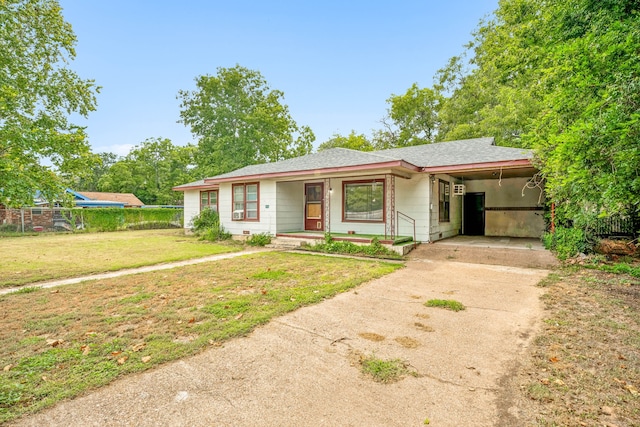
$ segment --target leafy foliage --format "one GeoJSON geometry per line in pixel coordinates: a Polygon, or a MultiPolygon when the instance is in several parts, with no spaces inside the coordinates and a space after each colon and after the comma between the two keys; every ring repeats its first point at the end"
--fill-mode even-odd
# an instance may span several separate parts
{"type": "Polygon", "coordinates": [[[348,136],[342,136],[338,134],[334,134],[332,138],[327,141],[322,143],[318,148],[318,151],[321,151],[332,148],[344,148],[361,151],[373,151],[374,147],[364,134],[357,134],[352,130],[348,136]]]}
{"type": "Polygon", "coordinates": [[[265,246],[271,243],[272,237],[269,233],[255,233],[250,236],[245,242],[251,246],[265,246]]]}
{"type": "Polygon", "coordinates": [[[93,208],[91,209],[72,209],[72,216],[76,218],[81,215],[85,228],[91,231],[113,231],[127,229],[147,229],[170,228],[181,226],[183,210],[173,209],[154,208],[134,209],[110,208],[93,208]]]}
{"type": "Polygon", "coordinates": [[[430,88],[419,88],[415,82],[404,95],[392,95],[387,101],[391,106],[386,117],[382,121],[384,129],[374,134],[374,146],[378,149],[383,149],[424,144],[434,142],[438,129],[438,112],[441,102],[441,97],[438,92],[430,88]]]}
{"type": "Polygon", "coordinates": [[[196,90],[190,91],[180,90],[178,97],[181,101],[181,121],[191,128],[192,133],[199,138],[197,158],[200,176],[213,176],[253,164],[277,161],[310,153],[312,148],[311,144],[315,138],[310,128],[305,126],[299,127],[289,114],[288,107],[282,103],[284,95],[281,91],[270,89],[262,75],[258,72],[237,65],[232,68],[219,68],[216,76],[204,75],[196,78],[196,90]]]}
{"type": "Polygon", "coordinates": [[[95,109],[97,88],[92,80],[84,80],[66,66],[74,59],[76,39],[71,27],[63,18],[59,4],[54,0],[5,0],[0,3],[0,180],[1,184],[0,203],[9,207],[31,205],[35,191],[41,191],[47,199],[54,200],[64,193],[65,186],[72,177],[84,175],[96,158],[92,155],[83,129],[71,123],[68,119],[69,114],[75,113],[85,117],[95,109]]]}
{"type": "Polygon", "coordinates": [[[553,251],[560,260],[565,260],[578,254],[586,252],[588,248],[584,232],[581,228],[573,227],[569,228],[565,227],[557,227],[553,233],[545,233],[543,237],[543,241],[545,248],[553,251]]]}
{"type": "MultiPolygon", "coordinates": [[[[118,154],[107,152],[106,152],[96,154],[96,161],[92,166],[90,173],[86,176],[81,177],[77,177],[77,182],[71,187],[80,191],[102,191],[99,184],[101,179],[109,172],[111,167],[120,160],[118,154]]],[[[120,191],[118,192],[134,193],[134,191],[130,191],[120,191]]]]}
{"type": "Polygon", "coordinates": [[[183,204],[182,194],[171,190],[175,186],[194,180],[192,168],[195,162],[195,147],[191,145],[184,146],[174,146],[170,140],[165,138],[150,138],[133,148],[128,155],[116,162],[99,178],[98,185],[101,191],[133,193],[146,204],[157,205],[168,205],[183,204]]]}
{"type": "Polygon", "coordinates": [[[500,144],[535,148],[538,163],[546,179],[546,190],[560,220],[575,220],[580,227],[589,217],[614,214],[637,215],[640,210],[640,107],[640,63],[636,60],[640,46],[640,4],[630,0],[595,1],[591,0],[506,0],[501,2],[494,18],[481,24],[465,55],[453,58],[439,74],[437,89],[448,95],[440,111],[441,124],[438,137],[442,140],[489,135],[494,135],[500,144]]]}
{"type": "Polygon", "coordinates": [[[193,230],[195,234],[201,236],[202,239],[212,241],[229,240],[232,234],[226,231],[220,221],[218,212],[213,209],[204,209],[192,219],[193,230]]]}
{"type": "Polygon", "coordinates": [[[320,252],[329,253],[335,253],[351,255],[360,255],[383,258],[399,259],[403,258],[399,254],[387,248],[380,243],[378,239],[374,237],[369,245],[358,245],[349,241],[340,241],[334,240],[330,234],[326,232],[324,242],[317,242],[313,245],[309,245],[305,246],[307,249],[320,252]]]}

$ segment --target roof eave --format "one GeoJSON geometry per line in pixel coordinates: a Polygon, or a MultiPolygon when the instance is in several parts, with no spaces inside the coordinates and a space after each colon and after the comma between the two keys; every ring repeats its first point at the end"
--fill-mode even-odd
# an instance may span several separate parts
{"type": "Polygon", "coordinates": [[[172,188],[173,191],[178,191],[199,190],[214,190],[220,187],[216,184],[201,184],[203,185],[184,186],[186,185],[177,186],[172,188]]]}
{"type": "Polygon", "coordinates": [[[243,175],[216,179],[216,178],[205,179],[205,183],[220,183],[242,181],[256,181],[264,179],[300,176],[314,176],[332,173],[343,172],[350,172],[364,170],[391,168],[402,168],[414,172],[420,172],[420,167],[414,165],[408,162],[401,160],[395,160],[386,162],[348,166],[321,168],[306,170],[267,173],[261,174],[243,175]]]}
{"type": "Polygon", "coordinates": [[[516,160],[488,162],[457,165],[450,165],[427,167],[422,168],[422,172],[429,173],[467,172],[468,171],[480,171],[498,169],[502,168],[504,169],[528,167],[533,167],[530,159],[520,159],[516,160]]]}

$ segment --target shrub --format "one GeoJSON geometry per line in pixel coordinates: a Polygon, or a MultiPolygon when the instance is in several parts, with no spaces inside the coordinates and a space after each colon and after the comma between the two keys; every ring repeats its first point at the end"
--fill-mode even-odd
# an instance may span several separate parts
{"type": "Polygon", "coordinates": [[[337,241],[333,239],[329,233],[325,233],[325,237],[324,242],[318,242],[313,245],[304,245],[306,249],[317,252],[332,253],[351,255],[362,255],[381,258],[386,258],[401,259],[402,257],[397,253],[383,246],[375,236],[371,241],[371,244],[367,245],[358,245],[348,241],[337,241]]]}
{"type": "Polygon", "coordinates": [[[220,222],[218,212],[212,209],[204,209],[198,215],[193,218],[192,223],[193,227],[192,228],[193,232],[204,240],[213,241],[227,240],[231,238],[231,233],[226,231],[220,222]]]}
{"type": "Polygon", "coordinates": [[[557,227],[553,233],[545,233],[543,236],[543,241],[545,248],[553,251],[560,260],[565,260],[578,254],[586,252],[589,248],[584,231],[578,228],[573,228],[557,227]]]}
{"type": "Polygon", "coordinates": [[[257,234],[252,234],[245,242],[251,246],[264,246],[271,243],[272,237],[269,233],[255,233],[257,234]]]}
{"type": "Polygon", "coordinates": [[[0,232],[5,233],[15,233],[19,231],[20,227],[19,225],[15,224],[0,224],[0,232]]]}

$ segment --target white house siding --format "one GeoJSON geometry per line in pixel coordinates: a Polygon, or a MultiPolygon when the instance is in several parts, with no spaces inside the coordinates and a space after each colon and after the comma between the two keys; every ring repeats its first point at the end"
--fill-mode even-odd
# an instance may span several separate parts
{"type": "Polygon", "coordinates": [[[454,236],[460,234],[462,223],[462,205],[461,196],[453,196],[453,187],[456,182],[455,179],[447,175],[435,175],[430,182],[431,197],[430,200],[430,220],[429,241],[434,241],[454,236]],[[439,222],[439,180],[448,182],[450,186],[450,197],[449,218],[449,222],[439,222]]]}
{"type": "Polygon", "coordinates": [[[525,210],[541,206],[538,202],[544,203],[544,198],[539,199],[541,190],[537,188],[523,190],[528,180],[527,178],[512,178],[508,179],[474,180],[465,182],[467,192],[485,192],[485,236],[533,237],[540,237],[544,231],[545,227],[542,210],[525,210]],[[498,210],[501,208],[526,208],[522,210],[498,210]]]}
{"type": "MultiPolygon", "coordinates": [[[[428,174],[414,174],[411,179],[407,179],[395,177],[396,210],[414,219],[416,228],[416,240],[423,242],[429,241],[429,227],[430,181],[428,174]]],[[[396,213],[396,225],[397,235],[402,236],[413,236],[413,224],[402,219],[398,220],[398,216],[396,213]]]]}
{"type": "Polygon", "coordinates": [[[194,217],[200,213],[200,190],[189,190],[184,192],[184,228],[188,230],[192,228],[192,221],[194,217]]]}
{"type": "Polygon", "coordinates": [[[259,221],[232,221],[232,183],[222,183],[219,187],[219,211],[221,223],[227,231],[234,235],[240,236],[261,233],[269,233],[275,236],[276,228],[276,213],[277,209],[276,198],[276,182],[271,180],[262,180],[259,186],[259,221]]]}
{"type": "Polygon", "coordinates": [[[275,211],[277,216],[276,223],[276,232],[285,232],[300,231],[304,229],[304,182],[280,182],[276,184],[277,206],[275,211]]]}

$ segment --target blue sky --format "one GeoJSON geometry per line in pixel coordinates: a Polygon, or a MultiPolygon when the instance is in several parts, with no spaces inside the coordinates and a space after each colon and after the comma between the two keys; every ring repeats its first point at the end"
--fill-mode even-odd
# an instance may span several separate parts
{"type": "Polygon", "coordinates": [[[332,1],[300,1],[136,0],[59,0],[66,20],[71,23],[78,38],[76,60],[70,65],[81,77],[93,79],[102,87],[96,112],[75,123],[86,126],[93,152],[111,152],[124,155],[134,146],[151,137],[169,138],[176,146],[196,141],[187,127],[179,122],[179,101],[175,98],[179,90],[194,90],[194,78],[200,75],[215,75],[218,67],[232,67],[237,64],[260,72],[271,88],[283,91],[292,116],[298,124],[310,126],[316,135],[315,147],[337,133],[346,135],[352,130],[370,136],[373,129],[378,129],[388,106],[386,100],[393,94],[403,94],[415,81],[421,87],[432,86],[434,73],[452,56],[460,54],[480,21],[498,8],[498,0],[332,1]]]}

